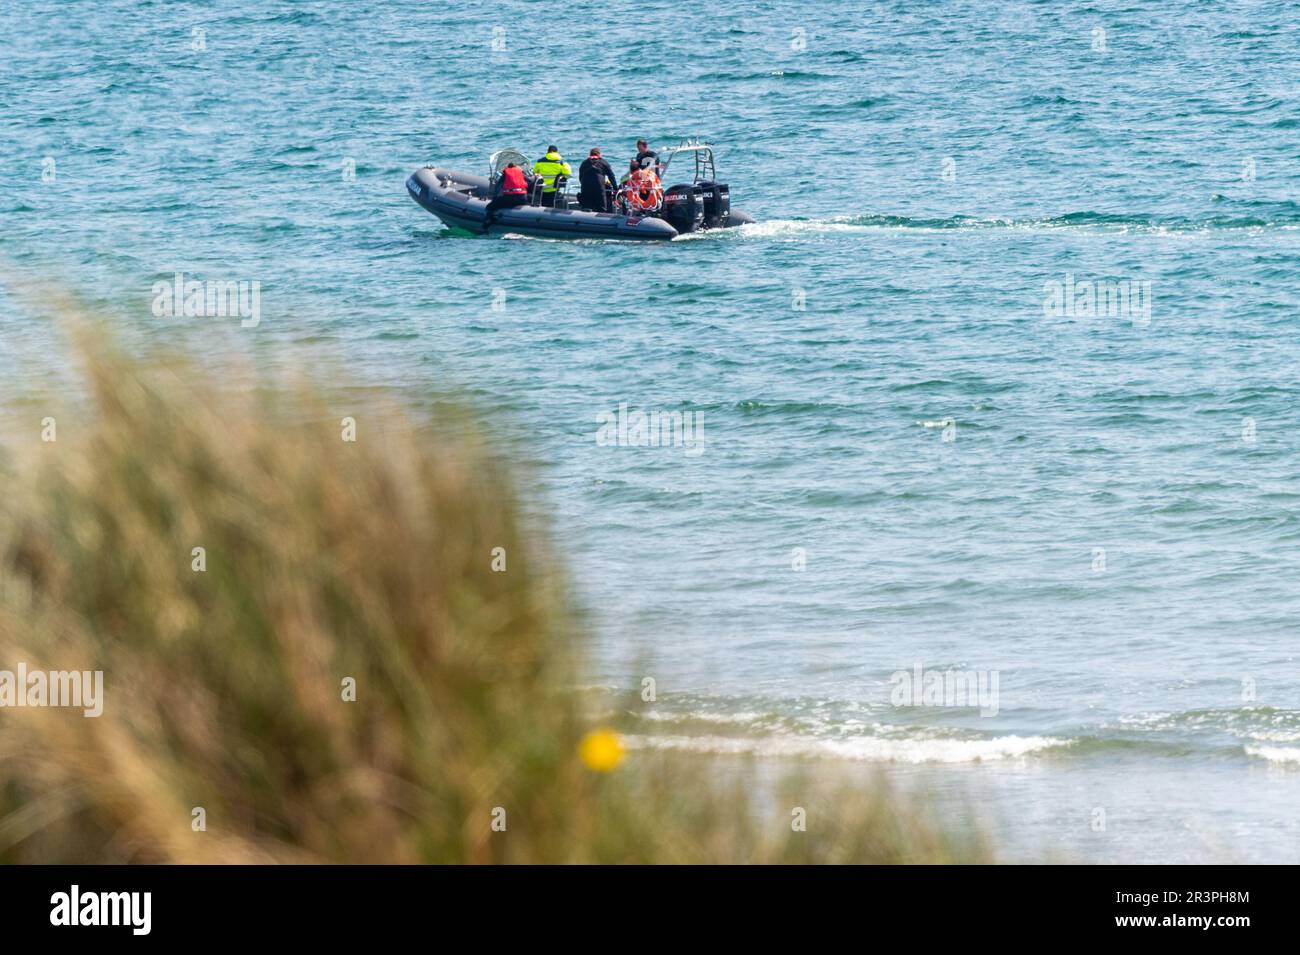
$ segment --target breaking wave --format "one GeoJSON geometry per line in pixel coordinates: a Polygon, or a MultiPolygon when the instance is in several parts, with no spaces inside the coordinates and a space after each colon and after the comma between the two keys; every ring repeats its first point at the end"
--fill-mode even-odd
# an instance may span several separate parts
{"type": "Polygon", "coordinates": [[[855,761],[872,761],[915,764],[928,763],[964,763],[994,761],[1023,757],[1043,750],[1071,745],[1069,740],[1037,736],[1030,737],[1008,736],[984,739],[931,738],[927,739],[893,739],[869,736],[841,739],[778,736],[759,738],[722,736],[642,735],[626,737],[628,747],[679,750],[710,754],[754,756],[772,758],[827,758],[855,761]]]}

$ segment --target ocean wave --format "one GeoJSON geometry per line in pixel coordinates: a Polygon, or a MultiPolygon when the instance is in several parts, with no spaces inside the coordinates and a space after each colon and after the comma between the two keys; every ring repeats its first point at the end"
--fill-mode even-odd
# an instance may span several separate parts
{"type": "Polygon", "coordinates": [[[1242,706],[1244,707],[1195,709],[1179,712],[1156,712],[1123,717],[1118,720],[1121,727],[1155,731],[1196,729],[1224,730],[1237,733],[1252,739],[1281,740],[1300,740],[1300,711],[1263,706],[1242,706]]]}
{"type": "Polygon", "coordinates": [[[779,79],[790,80],[807,80],[818,81],[835,79],[836,77],[827,74],[809,71],[788,70],[779,68],[769,70],[748,72],[730,71],[705,73],[695,78],[701,82],[720,82],[739,83],[751,81],[779,79]]]}
{"type": "Polygon", "coordinates": [[[651,722],[678,724],[692,722],[753,725],[771,717],[767,714],[753,711],[747,711],[731,713],[718,712],[675,713],[658,710],[650,710],[636,714],[637,718],[651,722]]]}
{"type": "Polygon", "coordinates": [[[1300,748],[1288,747],[1247,745],[1244,750],[1248,755],[1264,759],[1274,763],[1300,763],[1300,748]]]}
{"type": "MultiPolygon", "coordinates": [[[[849,700],[819,697],[720,696],[684,693],[646,708],[624,695],[630,691],[605,688],[591,697],[603,719],[622,721],[636,747],[767,758],[798,758],[909,764],[924,763],[973,763],[1020,758],[1053,750],[1074,760],[1098,757],[1183,758],[1191,756],[1233,760],[1248,755],[1280,762],[1292,761],[1300,751],[1300,711],[1261,706],[1138,713],[1073,726],[1036,723],[1038,714],[1028,710],[1006,715],[1007,720],[996,728],[952,724],[936,711],[915,712],[898,708],[883,700],[849,700]]],[[[955,580],[958,589],[977,586],[973,581],[955,580]]]]}
{"type": "Polygon", "coordinates": [[[810,401],[770,401],[762,399],[746,399],[731,405],[731,409],[743,415],[756,417],[770,415],[785,419],[794,415],[815,414],[822,415],[844,409],[840,406],[831,403],[810,401]]]}
{"type": "Polygon", "coordinates": [[[913,764],[932,763],[973,763],[1019,758],[1045,750],[1072,745],[1069,740],[1042,736],[1008,736],[985,739],[938,738],[924,739],[894,739],[879,737],[861,737],[846,739],[822,739],[807,737],[775,736],[765,738],[667,735],[663,736],[628,736],[625,741],[630,748],[689,751],[704,754],[751,756],[763,758],[828,758],[850,761],[889,762],[913,764]]]}

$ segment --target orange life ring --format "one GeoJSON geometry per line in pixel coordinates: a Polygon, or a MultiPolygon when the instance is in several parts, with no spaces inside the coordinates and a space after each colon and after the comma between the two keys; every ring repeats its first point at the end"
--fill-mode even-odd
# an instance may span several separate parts
{"type": "Polygon", "coordinates": [[[626,196],[629,207],[642,211],[648,211],[658,208],[663,198],[663,189],[657,178],[641,177],[635,177],[627,181],[626,196]],[[649,182],[649,189],[645,188],[647,178],[649,182]]]}

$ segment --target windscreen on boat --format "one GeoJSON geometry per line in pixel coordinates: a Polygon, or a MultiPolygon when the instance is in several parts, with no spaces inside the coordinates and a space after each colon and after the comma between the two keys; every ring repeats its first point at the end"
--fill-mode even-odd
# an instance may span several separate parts
{"type": "Polygon", "coordinates": [[[490,158],[491,170],[493,178],[497,177],[508,164],[512,162],[526,170],[531,170],[533,164],[525,155],[517,150],[505,149],[492,154],[490,158]]]}

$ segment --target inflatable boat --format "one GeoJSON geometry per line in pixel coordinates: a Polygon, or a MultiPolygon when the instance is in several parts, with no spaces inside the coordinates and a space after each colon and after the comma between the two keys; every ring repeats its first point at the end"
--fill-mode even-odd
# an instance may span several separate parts
{"type": "Polygon", "coordinates": [[[655,165],[662,183],[678,180],[675,185],[664,185],[662,200],[655,209],[629,211],[615,195],[615,212],[594,212],[580,209],[565,177],[559,177],[553,206],[541,206],[541,180],[536,182],[528,204],[500,209],[489,225],[486,206],[495,192],[501,171],[512,162],[528,171],[533,164],[518,150],[502,150],[489,157],[489,175],[480,176],[435,166],[420,168],[407,179],[406,188],[414,201],[452,228],[479,235],[515,234],[547,238],[587,238],[644,241],[668,241],[682,234],[754,223],[754,217],[731,206],[729,185],[717,181],[712,144],[690,141],[660,151],[655,165]],[[690,162],[676,162],[678,156],[690,162]]]}

